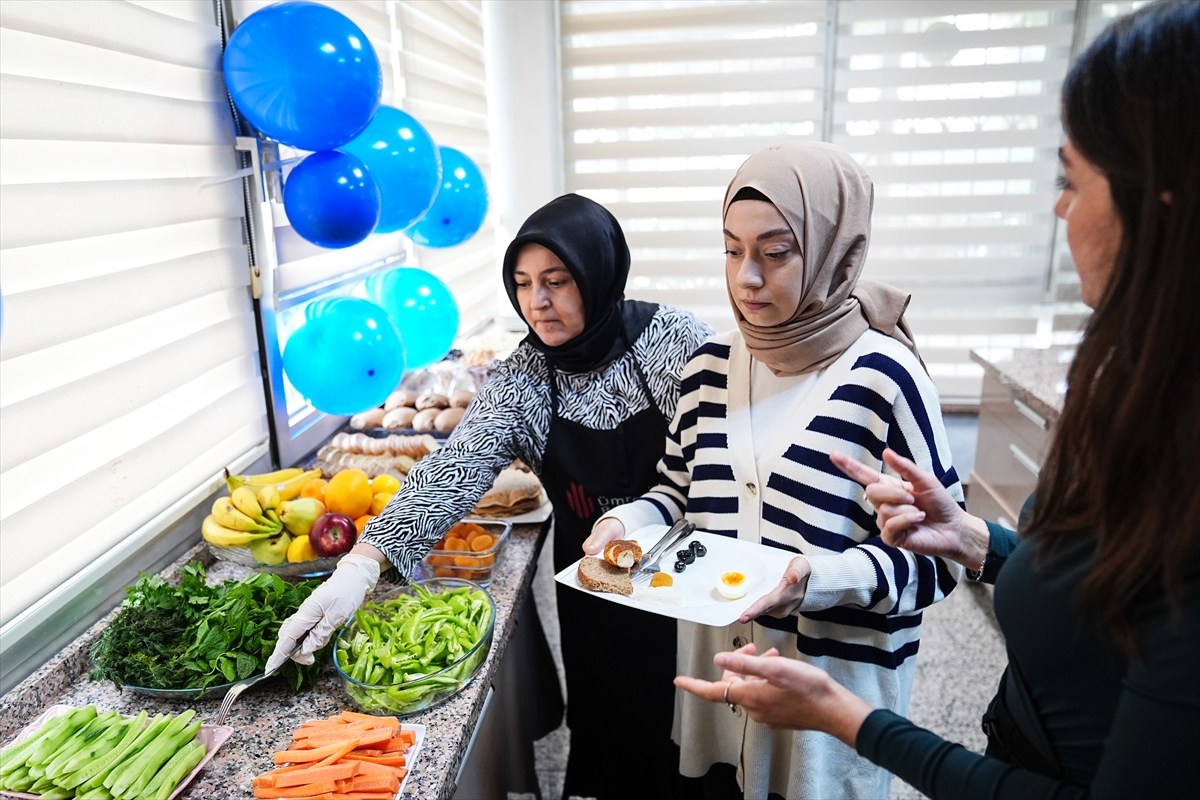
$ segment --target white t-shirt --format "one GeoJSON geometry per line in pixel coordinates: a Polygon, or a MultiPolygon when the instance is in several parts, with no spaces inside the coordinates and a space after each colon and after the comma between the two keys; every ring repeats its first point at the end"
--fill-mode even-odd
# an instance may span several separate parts
{"type": "Polygon", "coordinates": [[[790,408],[794,408],[808,396],[824,373],[825,369],[799,375],[780,377],[775,375],[767,365],[761,361],[751,358],[750,417],[755,462],[759,460],[768,447],[778,440],[780,432],[787,424],[786,414],[790,408]]]}

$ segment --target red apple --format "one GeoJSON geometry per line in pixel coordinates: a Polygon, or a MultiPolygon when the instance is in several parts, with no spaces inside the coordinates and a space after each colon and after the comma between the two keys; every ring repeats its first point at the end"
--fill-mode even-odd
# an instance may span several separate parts
{"type": "Polygon", "coordinates": [[[323,557],[337,556],[350,551],[356,541],[357,533],[354,521],[346,515],[335,513],[327,513],[316,520],[308,534],[311,545],[318,556],[323,557]]]}

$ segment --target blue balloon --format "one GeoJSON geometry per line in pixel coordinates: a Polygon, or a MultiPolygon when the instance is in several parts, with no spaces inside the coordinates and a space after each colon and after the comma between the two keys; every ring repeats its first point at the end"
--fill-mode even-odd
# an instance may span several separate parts
{"type": "Polygon", "coordinates": [[[310,2],[284,2],[269,6],[250,15],[234,30],[225,49],[223,63],[226,86],[236,106],[256,129],[273,139],[299,149],[315,151],[336,149],[365,130],[379,106],[383,84],[379,60],[365,33],[348,18],[329,7],[310,2]]]}
{"type": "Polygon", "coordinates": [[[459,328],[459,312],[455,298],[445,283],[427,271],[417,268],[398,268],[367,280],[367,295],[387,311],[404,341],[408,368],[417,369],[440,361],[450,350],[459,328]]]}
{"type": "Polygon", "coordinates": [[[442,168],[442,182],[433,205],[422,219],[408,231],[412,239],[418,245],[433,248],[445,248],[463,243],[473,236],[481,227],[487,212],[488,200],[486,183],[477,165],[461,151],[445,146],[440,148],[442,168]]]}
{"type": "Polygon", "coordinates": [[[383,105],[366,130],[355,139],[338,149],[361,158],[379,184],[382,201],[382,210],[376,232],[387,233],[405,229],[421,218],[433,203],[441,181],[442,171],[438,147],[424,127],[412,116],[401,110],[383,105]]]}
{"type": "Polygon", "coordinates": [[[310,319],[289,337],[283,355],[284,371],[293,386],[318,409],[329,414],[350,415],[381,405],[400,382],[405,368],[405,352],[400,337],[383,309],[368,301],[355,298],[339,298],[334,302],[325,304],[320,314],[310,319]]]}
{"type": "Polygon", "coordinates": [[[284,188],[284,205],[292,228],[303,238],[324,248],[345,248],[362,241],[371,234],[379,220],[381,204],[379,187],[368,169],[358,157],[337,151],[323,151],[308,156],[290,172],[284,188]]]}

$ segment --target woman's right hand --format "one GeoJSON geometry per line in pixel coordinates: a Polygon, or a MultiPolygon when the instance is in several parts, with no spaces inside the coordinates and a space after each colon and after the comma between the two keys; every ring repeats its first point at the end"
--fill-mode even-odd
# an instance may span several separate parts
{"type": "Polygon", "coordinates": [[[948,558],[974,570],[979,568],[987,554],[990,534],[983,520],[966,513],[935,476],[919,468],[915,463],[888,448],[883,454],[884,462],[899,474],[900,478],[881,473],[841,453],[833,453],[830,457],[834,464],[852,479],[864,486],[867,499],[877,512],[877,522],[883,542],[917,553],[948,558]]]}
{"type": "Polygon", "coordinates": [[[610,542],[624,537],[625,532],[623,523],[612,517],[605,517],[597,521],[588,537],[583,544],[582,548],[585,554],[591,556],[596,556],[604,551],[605,546],[610,542]]]}

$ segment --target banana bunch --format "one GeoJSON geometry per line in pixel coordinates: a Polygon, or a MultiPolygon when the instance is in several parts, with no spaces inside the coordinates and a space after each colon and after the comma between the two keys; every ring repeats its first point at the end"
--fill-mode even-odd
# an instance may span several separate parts
{"type": "Polygon", "coordinates": [[[322,477],[322,471],[317,469],[305,471],[296,467],[258,475],[233,475],[225,469],[225,478],[231,494],[240,487],[247,486],[255,490],[264,486],[272,486],[277,490],[280,500],[292,500],[298,497],[304,485],[314,479],[322,477]]]}
{"type": "Polygon", "coordinates": [[[211,544],[225,547],[246,546],[256,541],[277,535],[284,528],[277,511],[281,503],[280,494],[274,483],[253,488],[248,485],[241,485],[231,491],[231,496],[219,498],[214,502],[211,513],[202,523],[202,537],[211,544]]]}

